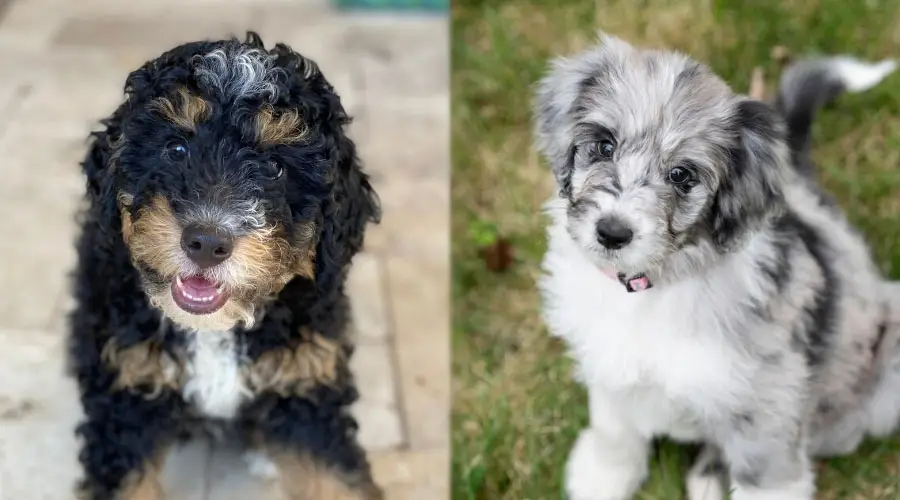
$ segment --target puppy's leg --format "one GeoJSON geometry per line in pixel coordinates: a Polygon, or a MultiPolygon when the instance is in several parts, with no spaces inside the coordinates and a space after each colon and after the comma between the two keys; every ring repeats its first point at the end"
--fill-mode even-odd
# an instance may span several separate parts
{"type": "Polygon", "coordinates": [[[879,326],[880,336],[877,341],[879,351],[878,356],[881,360],[881,373],[880,378],[867,405],[867,413],[868,417],[867,430],[870,434],[876,437],[886,437],[893,433],[900,424],[900,282],[886,282],[884,295],[887,299],[886,314],[879,326]]]}
{"type": "Polygon", "coordinates": [[[383,500],[383,494],[366,473],[362,475],[358,471],[354,472],[342,471],[338,465],[327,465],[317,459],[303,455],[295,450],[283,450],[272,453],[278,471],[280,488],[284,500],[383,500]]]}
{"type": "Polygon", "coordinates": [[[170,403],[163,397],[148,401],[141,396],[124,391],[90,395],[84,399],[88,417],[78,428],[78,432],[83,438],[83,445],[79,457],[83,467],[84,477],[78,486],[76,497],[80,500],[160,500],[164,498],[159,479],[170,443],[174,441],[174,424],[171,418],[170,403]]]}
{"type": "Polygon", "coordinates": [[[254,433],[261,437],[259,441],[267,456],[274,465],[277,479],[283,500],[383,500],[383,493],[374,482],[366,456],[356,437],[357,424],[341,400],[340,389],[321,387],[313,399],[298,397],[279,398],[267,411],[254,433]]]}
{"type": "Polygon", "coordinates": [[[725,500],[727,468],[718,449],[711,445],[705,445],[696,459],[687,476],[687,490],[688,500],[725,500]]]}
{"type": "Polygon", "coordinates": [[[814,476],[807,453],[800,421],[796,416],[780,414],[774,415],[763,411],[733,417],[722,449],[729,465],[733,500],[812,500],[815,492],[814,476]]]}
{"type": "Polygon", "coordinates": [[[632,497],[646,477],[649,446],[649,440],[634,428],[603,390],[589,389],[591,426],[581,433],[570,454],[566,468],[565,487],[570,500],[625,500],[632,497]]]}

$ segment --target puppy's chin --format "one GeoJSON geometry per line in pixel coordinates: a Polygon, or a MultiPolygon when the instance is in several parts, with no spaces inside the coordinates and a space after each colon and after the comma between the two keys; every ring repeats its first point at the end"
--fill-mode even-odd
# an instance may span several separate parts
{"type": "Polygon", "coordinates": [[[246,328],[252,327],[255,321],[255,305],[234,297],[230,298],[216,311],[206,314],[196,314],[185,310],[177,303],[169,288],[163,288],[148,295],[152,305],[161,311],[163,315],[177,325],[185,329],[199,331],[217,331],[230,330],[240,323],[246,328]]]}

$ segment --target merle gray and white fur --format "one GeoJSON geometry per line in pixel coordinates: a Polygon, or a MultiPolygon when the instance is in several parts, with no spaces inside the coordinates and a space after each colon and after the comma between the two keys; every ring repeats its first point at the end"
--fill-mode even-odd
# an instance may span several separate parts
{"type": "Polygon", "coordinates": [[[573,57],[556,59],[537,87],[535,105],[536,144],[551,166],[559,185],[559,196],[547,203],[549,244],[541,283],[544,317],[552,332],[566,340],[589,392],[590,426],[580,434],[567,463],[565,486],[571,500],[619,500],[631,498],[647,475],[649,444],[658,435],[706,445],[687,477],[690,500],[720,500],[729,488],[735,500],[812,500],[815,489],[810,457],[851,453],[866,435],[885,436],[900,421],[900,288],[881,276],[862,237],[815,182],[809,157],[810,126],[816,110],[845,91],[859,91],[873,86],[894,70],[894,62],[870,64],[847,57],[800,61],[785,71],[775,108],[735,92],[709,68],[680,53],[638,49],[617,38],[602,35],[598,45],[573,57]]]}

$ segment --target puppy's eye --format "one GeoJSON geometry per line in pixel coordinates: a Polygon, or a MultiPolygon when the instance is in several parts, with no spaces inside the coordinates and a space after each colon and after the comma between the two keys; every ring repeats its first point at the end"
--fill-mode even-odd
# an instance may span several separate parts
{"type": "Polygon", "coordinates": [[[173,162],[180,162],[186,159],[189,153],[187,146],[184,142],[178,141],[171,141],[166,146],[164,152],[166,159],[173,162]]]}
{"type": "Polygon", "coordinates": [[[691,180],[692,176],[689,170],[683,167],[675,167],[669,171],[668,175],[668,179],[672,184],[677,185],[682,185],[686,183],[691,180]]]}
{"type": "Polygon", "coordinates": [[[615,150],[615,146],[612,141],[606,140],[602,140],[596,143],[595,150],[596,154],[598,155],[600,159],[607,160],[611,159],[615,150]]]}
{"type": "Polygon", "coordinates": [[[266,162],[263,166],[263,171],[268,178],[275,179],[279,179],[283,175],[284,171],[282,166],[276,162],[269,161],[271,162],[266,162]]]}

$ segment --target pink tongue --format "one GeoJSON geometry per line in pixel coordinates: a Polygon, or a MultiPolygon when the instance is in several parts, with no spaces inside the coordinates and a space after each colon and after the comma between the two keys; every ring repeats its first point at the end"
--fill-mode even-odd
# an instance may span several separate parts
{"type": "Polygon", "coordinates": [[[649,286],[649,279],[645,276],[633,279],[629,281],[630,287],[635,291],[641,291],[646,290],[649,286]]]}
{"type": "Polygon", "coordinates": [[[215,293],[216,289],[216,284],[199,276],[193,276],[182,280],[183,289],[192,295],[209,295],[215,293]]]}

